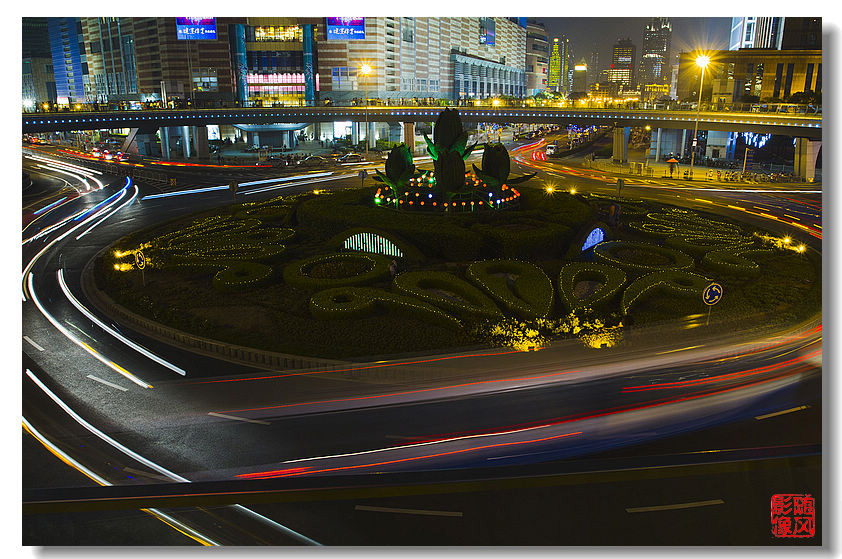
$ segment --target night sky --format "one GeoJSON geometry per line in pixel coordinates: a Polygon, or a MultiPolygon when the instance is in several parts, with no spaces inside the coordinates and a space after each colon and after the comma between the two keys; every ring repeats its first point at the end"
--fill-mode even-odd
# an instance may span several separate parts
{"type": "MultiPolygon", "coordinates": [[[[551,45],[553,38],[565,34],[570,40],[576,63],[583,57],[589,62],[591,52],[596,45],[600,51],[600,69],[606,69],[610,61],[613,44],[620,38],[630,38],[636,48],[635,70],[641,53],[643,33],[649,17],[598,18],[572,17],[568,18],[546,17],[535,17],[546,25],[551,45]]],[[[672,56],[682,51],[691,51],[702,47],[708,50],[727,50],[729,41],[731,18],[721,17],[713,18],[678,17],[670,19],[673,27],[671,47],[672,56]]]]}

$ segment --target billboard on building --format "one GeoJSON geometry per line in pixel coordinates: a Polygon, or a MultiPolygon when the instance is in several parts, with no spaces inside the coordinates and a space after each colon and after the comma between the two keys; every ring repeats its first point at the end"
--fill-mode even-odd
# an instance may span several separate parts
{"type": "Polygon", "coordinates": [[[327,23],[326,27],[328,40],[360,40],[365,39],[365,18],[361,17],[326,17],[327,23]]]}
{"type": "Polygon", "coordinates": [[[480,18],[480,44],[484,45],[493,46],[495,45],[495,22],[493,18],[480,18]]]}
{"type": "Polygon", "coordinates": [[[177,39],[182,40],[191,40],[195,39],[202,40],[213,40],[217,39],[217,35],[215,18],[211,17],[176,17],[176,23],[177,39]]]}

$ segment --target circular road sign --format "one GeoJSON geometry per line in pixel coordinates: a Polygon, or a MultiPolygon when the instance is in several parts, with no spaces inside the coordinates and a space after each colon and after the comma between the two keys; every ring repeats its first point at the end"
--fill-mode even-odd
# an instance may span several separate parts
{"type": "Polygon", "coordinates": [[[142,251],[138,250],[135,254],[135,262],[138,268],[139,269],[143,270],[146,266],[146,260],[144,255],[142,251]]]}
{"type": "Polygon", "coordinates": [[[715,282],[708,285],[704,291],[702,297],[704,303],[710,306],[714,305],[720,301],[722,297],[723,293],[723,289],[721,285],[715,282]]]}

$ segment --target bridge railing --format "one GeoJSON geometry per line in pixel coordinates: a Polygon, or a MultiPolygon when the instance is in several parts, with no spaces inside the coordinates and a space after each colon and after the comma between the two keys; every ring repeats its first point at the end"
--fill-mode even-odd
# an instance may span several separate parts
{"type": "MultiPolygon", "coordinates": [[[[369,99],[368,107],[375,108],[461,107],[468,108],[512,108],[584,110],[612,109],[650,111],[664,111],[695,112],[698,108],[696,103],[671,101],[667,102],[570,102],[536,103],[525,100],[518,100],[495,104],[489,100],[471,101],[458,101],[434,99],[427,101],[409,102],[397,99],[369,99]]],[[[83,104],[70,107],[52,107],[45,112],[41,106],[34,112],[24,111],[24,114],[41,114],[79,112],[131,112],[137,110],[209,110],[255,108],[309,108],[301,105],[286,104],[238,103],[221,101],[192,103],[188,106],[162,107],[157,104],[123,105],[83,104]]],[[[783,103],[702,103],[700,110],[706,112],[757,113],[789,115],[822,116],[822,105],[783,103]]],[[[319,108],[357,108],[365,106],[365,102],[361,100],[347,105],[319,104],[319,108]]]]}

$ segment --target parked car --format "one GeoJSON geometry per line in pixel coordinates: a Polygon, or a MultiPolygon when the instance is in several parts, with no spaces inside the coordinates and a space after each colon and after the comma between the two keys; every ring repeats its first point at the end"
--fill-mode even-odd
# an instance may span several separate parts
{"type": "Polygon", "coordinates": [[[307,166],[315,166],[324,165],[329,163],[329,159],[321,156],[315,155],[311,155],[297,162],[298,165],[307,166]]]}

